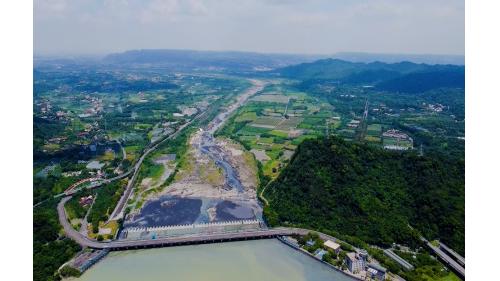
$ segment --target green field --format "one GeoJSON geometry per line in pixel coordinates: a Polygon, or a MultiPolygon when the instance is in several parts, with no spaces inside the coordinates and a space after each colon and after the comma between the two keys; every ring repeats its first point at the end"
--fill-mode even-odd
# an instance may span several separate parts
{"type": "Polygon", "coordinates": [[[254,121],[257,119],[257,116],[255,112],[244,112],[244,113],[238,116],[235,120],[235,122],[239,122],[254,121]]]}
{"type": "Polygon", "coordinates": [[[382,125],[380,124],[371,124],[367,126],[367,134],[375,136],[381,135],[380,134],[382,130],[382,125]]]}

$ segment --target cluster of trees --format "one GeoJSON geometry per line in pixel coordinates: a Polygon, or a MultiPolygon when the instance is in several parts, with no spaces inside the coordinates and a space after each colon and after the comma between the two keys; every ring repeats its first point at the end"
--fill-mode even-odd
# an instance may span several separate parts
{"type": "Polygon", "coordinates": [[[411,225],[428,239],[440,239],[463,255],[464,251],[464,224],[465,218],[464,205],[464,162],[436,156],[419,156],[413,153],[395,153],[362,144],[348,142],[335,137],[304,141],[298,148],[289,165],[282,172],[279,177],[266,188],[264,196],[271,203],[264,210],[267,219],[270,224],[298,225],[316,229],[335,231],[358,238],[369,243],[385,246],[397,242],[413,246],[418,244],[418,234],[407,226],[411,225]]]}
{"type": "Polygon", "coordinates": [[[306,81],[311,80],[317,80],[334,81],[341,84],[358,85],[367,84],[376,85],[379,89],[388,91],[412,93],[423,92],[428,90],[446,87],[453,88],[465,88],[465,70],[464,66],[447,65],[437,65],[417,64],[409,62],[392,63],[392,64],[379,62],[365,63],[357,63],[345,61],[337,59],[325,59],[309,63],[294,65],[282,68],[275,71],[282,76],[294,78],[306,81]]]}
{"type": "Polygon", "coordinates": [[[38,207],[33,209],[33,273],[35,281],[43,281],[60,280],[60,276],[56,272],[59,267],[74,256],[77,252],[81,250],[80,246],[70,239],[60,236],[59,233],[61,228],[58,222],[56,210],[57,200],[51,200],[38,207]]]}
{"type": "Polygon", "coordinates": [[[115,181],[108,184],[97,189],[96,194],[97,197],[88,216],[88,222],[92,223],[93,232],[97,234],[100,221],[106,221],[109,217],[109,216],[116,206],[120,198],[123,193],[128,179],[124,179],[119,181],[115,181]]]}

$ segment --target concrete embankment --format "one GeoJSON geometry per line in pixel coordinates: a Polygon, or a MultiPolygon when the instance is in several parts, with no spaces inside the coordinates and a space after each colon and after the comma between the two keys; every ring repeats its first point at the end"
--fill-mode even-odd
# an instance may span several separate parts
{"type": "Polygon", "coordinates": [[[286,240],[284,237],[279,236],[276,238],[284,244],[308,256],[313,259],[326,265],[332,269],[338,272],[343,274],[347,277],[351,278],[353,280],[362,280],[343,271],[339,269],[331,264],[319,259],[312,255],[308,252],[302,249],[298,246],[286,240]]]}

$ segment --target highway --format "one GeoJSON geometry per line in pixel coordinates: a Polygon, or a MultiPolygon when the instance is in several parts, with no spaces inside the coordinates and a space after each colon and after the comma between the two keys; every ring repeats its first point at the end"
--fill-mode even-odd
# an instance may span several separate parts
{"type": "Polygon", "coordinates": [[[440,242],[439,245],[439,247],[449,254],[460,264],[464,267],[465,267],[465,258],[460,255],[457,253],[452,249],[448,247],[444,244],[440,242]]]}
{"type": "MultiPolygon", "coordinates": [[[[115,220],[121,218],[123,215],[124,207],[132,191],[135,181],[140,170],[140,167],[144,159],[161,144],[166,141],[173,138],[177,137],[181,133],[183,129],[190,125],[196,120],[201,117],[204,113],[197,116],[190,121],[186,123],[179,127],[177,131],[153,145],[153,146],[147,149],[136,163],[133,168],[127,172],[127,177],[133,170],[133,174],[127,185],[126,189],[124,193],[120,199],[116,207],[112,213],[109,220],[115,220]]],[[[122,175],[119,176],[105,181],[108,182],[125,177],[122,175]]]]}
{"type": "Polygon", "coordinates": [[[428,241],[425,238],[421,237],[421,239],[441,260],[463,279],[465,279],[465,268],[463,267],[452,258],[439,248],[433,245],[428,241]]]}

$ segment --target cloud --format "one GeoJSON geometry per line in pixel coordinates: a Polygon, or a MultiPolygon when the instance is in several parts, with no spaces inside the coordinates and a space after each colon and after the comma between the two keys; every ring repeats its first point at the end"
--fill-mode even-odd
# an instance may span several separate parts
{"type": "Polygon", "coordinates": [[[459,54],[464,52],[464,2],[454,0],[416,0],[412,1],[390,0],[259,0],[38,0],[34,5],[35,51],[55,51],[59,49],[77,52],[107,52],[138,48],[170,48],[251,50],[264,52],[331,53],[339,51],[393,52],[406,53],[452,53],[459,54]]]}

